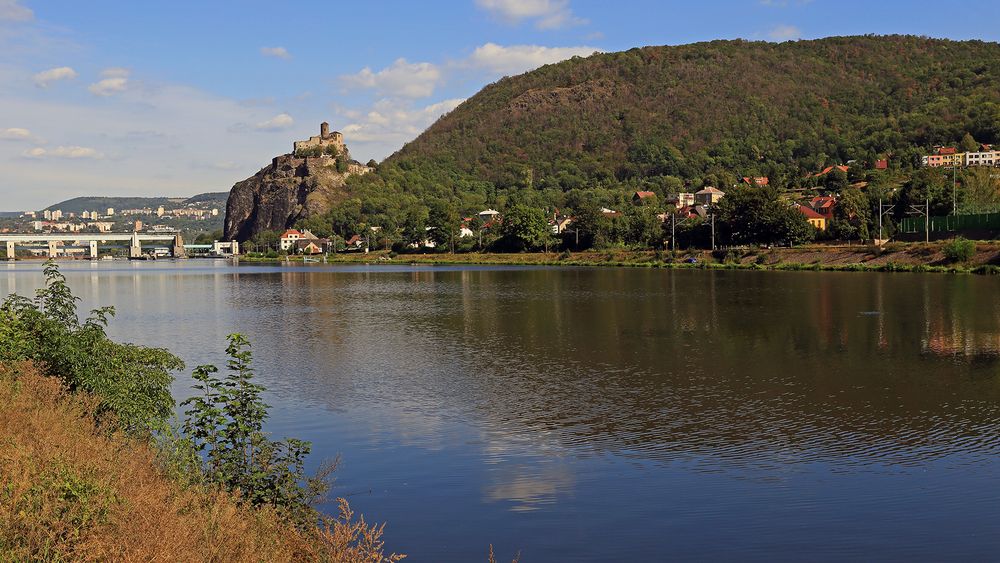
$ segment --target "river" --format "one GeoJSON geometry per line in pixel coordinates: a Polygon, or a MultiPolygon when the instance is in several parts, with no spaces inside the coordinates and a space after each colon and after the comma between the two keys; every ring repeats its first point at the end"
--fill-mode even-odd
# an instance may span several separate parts
{"type": "MultiPolygon", "coordinates": [[[[334,491],[370,520],[385,521],[387,548],[410,554],[410,561],[482,561],[491,542],[502,562],[521,552],[523,562],[694,559],[795,560],[993,559],[1000,544],[1000,279],[967,275],[567,268],[388,266],[243,266],[192,260],[181,263],[68,263],[62,268],[86,308],[113,304],[119,311],[108,332],[117,339],[170,348],[192,368],[201,363],[224,365],[225,336],[238,330],[252,339],[258,376],[273,407],[268,429],[277,437],[294,436],[314,442],[313,462],[341,455],[334,491]]],[[[0,294],[32,292],[41,282],[40,263],[0,264],[0,294]]],[[[188,372],[179,374],[173,391],[178,400],[191,394],[188,372]]]]}

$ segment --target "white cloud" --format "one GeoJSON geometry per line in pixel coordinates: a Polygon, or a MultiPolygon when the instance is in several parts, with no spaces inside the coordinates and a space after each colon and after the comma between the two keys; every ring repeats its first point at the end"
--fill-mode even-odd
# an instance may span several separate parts
{"type": "Polygon", "coordinates": [[[597,48],[585,46],[571,47],[548,47],[533,45],[502,46],[492,43],[487,43],[475,49],[465,63],[476,68],[482,68],[496,73],[512,75],[517,74],[576,56],[588,56],[596,52],[601,52],[597,48]]]}
{"type": "Polygon", "coordinates": [[[102,80],[92,84],[87,88],[92,94],[105,97],[124,92],[127,88],[129,83],[128,80],[130,70],[118,67],[106,68],[101,72],[102,80]]]}
{"type": "Polygon", "coordinates": [[[70,67],[65,66],[50,69],[40,72],[33,76],[35,85],[41,88],[46,88],[50,83],[61,80],[75,79],[79,74],[70,67]]]}
{"type": "Polygon", "coordinates": [[[24,6],[20,5],[19,0],[0,0],[0,21],[14,21],[18,22],[29,21],[33,19],[34,15],[32,10],[24,6]]]}
{"type": "Polygon", "coordinates": [[[255,130],[266,131],[280,131],[289,129],[294,123],[294,119],[287,113],[281,113],[268,120],[255,124],[255,130]]]}
{"type": "Polygon", "coordinates": [[[569,6],[569,0],[476,0],[477,6],[489,12],[500,19],[509,23],[516,24],[526,20],[534,20],[536,29],[554,29],[586,23],[586,20],[576,17],[569,6]]]}
{"type": "Polygon", "coordinates": [[[353,120],[341,129],[352,148],[356,146],[363,148],[369,154],[381,158],[396,150],[404,143],[413,139],[440,117],[458,107],[465,99],[450,99],[416,108],[411,102],[392,100],[381,100],[366,111],[342,111],[343,115],[353,120]]]}
{"type": "Polygon", "coordinates": [[[771,29],[768,33],[769,38],[775,41],[784,41],[797,39],[801,38],[802,33],[798,27],[790,25],[778,25],[771,29]]]}
{"type": "Polygon", "coordinates": [[[261,47],[260,50],[261,55],[268,57],[271,57],[285,59],[291,59],[291,55],[286,48],[282,47],[261,47]]]}
{"type": "Polygon", "coordinates": [[[433,95],[435,88],[442,80],[441,70],[434,64],[424,62],[420,63],[410,63],[400,57],[392,65],[374,73],[368,66],[355,74],[342,76],[341,81],[345,87],[374,89],[378,95],[414,98],[427,97],[433,95]]]}
{"type": "Polygon", "coordinates": [[[31,140],[32,138],[31,132],[27,129],[21,128],[8,128],[4,130],[0,130],[0,139],[19,141],[31,140]]]}
{"type": "Polygon", "coordinates": [[[51,149],[46,149],[41,147],[37,147],[24,151],[23,156],[30,158],[44,158],[49,157],[71,159],[101,159],[105,156],[95,149],[89,147],[75,146],[59,146],[51,149]]]}

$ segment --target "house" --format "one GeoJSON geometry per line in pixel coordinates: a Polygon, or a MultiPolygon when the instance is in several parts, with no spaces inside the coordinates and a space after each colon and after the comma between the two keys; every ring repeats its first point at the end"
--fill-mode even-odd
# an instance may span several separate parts
{"type": "Polygon", "coordinates": [[[849,171],[849,166],[843,165],[838,165],[834,166],[828,166],[819,172],[813,174],[808,177],[816,178],[824,176],[836,170],[846,173],[849,171]]]}
{"type": "Polygon", "coordinates": [[[933,154],[921,157],[921,164],[926,167],[958,167],[963,166],[965,162],[964,157],[964,153],[958,152],[955,147],[949,147],[939,146],[934,149],[933,154]]]}
{"type": "Polygon", "coordinates": [[[694,205],[695,203],[695,193],[681,192],[680,193],[670,194],[667,197],[667,202],[672,204],[679,208],[694,205]]]}
{"type": "Polygon", "coordinates": [[[298,240],[302,239],[302,233],[295,229],[288,229],[280,236],[280,250],[287,251],[296,245],[298,240]]]}
{"type": "Polygon", "coordinates": [[[713,205],[719,201],[725,196],[726,193],[714,187],[709,186],[698,191],[694,195],[695,201],[699,204],[707,206],[713,205]]]}
{"type": "Polygon", "coordinates": [[[362,248],[364,243],[360,235],[356,234],[345,240],[345,250],[357,250],[362,248]]]}
{"type": "Polygon", "coordinates": [[[1000,151],[983,150],[985,151],[964,153],[964,166],[968,167],[979,166],[984,166],[993,167],[1000,166],[1000,151]]]}
{"type": "Polygon", "coordinates": [[[492,221],[496,219],[500,214],[500,212],[492,209],[488,209],[478,213],[478,216],[482,222],[487,223],[492,221]]]}
{"type": "Polygon", "coordinates": [[[835,197],[827,196],[816,196],[811,199],[808,206],[814,211],[828,220],[832,220],[833,216],[833,211],[837,201],[835,197]]]}
{"type": "Polygon", "coordinates": [[[323,253],[324,249],[330,242],[326,239],[301,239],[296,241],[295,248],[297,253],[309,255],[319,254],[323,253]]]}
{"type": "Polygon", "coordinates": [[[888,167],[888,159],[877,159],[874,164],[874,168],[877,170],[886,170],[888,167]]]}
{"type": "Polygon", "coordinates": [[[655,192],[649,191],[635,191],[632,197],[632,203],[635,205],[639,205],[645,200],[650,200],[655,199],[656,195],[655,192]]]}
{"type": "Polygon", "coordinates": [[[564,232],[572,222],[573,218],[569,216],[555,217],[550,224],[553,234],[560,234],[564,232]]]}
{"type": "Polygon", "coordinates": [[[741,182],[748,185],[765,186],[769,185],[769,177],[742,177],[741,182]]]}
{"type": "Polygon", "coordinates": [[[621,213],[617,211],[604,207],[602,207],[601,210],[602,215],[606,216],[607,217],[615,217],[621,215],[621,213]]]}
{"type": "Polygon", "coordinates": [[[796,209],[805,216],[806,220],[814,227],[818,230],[825,231],[827,224],[827,219],[809,207],[802,205],[797,205],[796,209]]]}
{"type": "Polygon", "coordinates": [[[708,211],[706,207],[702,205],[696,205],[692,206],[688,206],[677,209],[676,214],[681,217],[689,219],[698,218],[705,219],[708,215],[708,211]]]}

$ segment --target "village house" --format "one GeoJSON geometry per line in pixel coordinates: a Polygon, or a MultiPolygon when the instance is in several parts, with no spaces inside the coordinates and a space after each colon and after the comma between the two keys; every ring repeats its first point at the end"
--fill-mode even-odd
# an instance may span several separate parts
{"type": "Polygon", "coordinates": [[[877,159],[874,164],[874,168],[877,170],[888,170],[888,159],[877,159]]]}
{"type": "Polygon", "coordinates": [[[568,216],[557,216],[550,222],[550,226],[552,230],[553,234],[560,234],[564,232],[573,221],[572,217],[568,216]]]}
{"type": "Polygon", "coordinates": [[[655,201],[656,196],[655,192],[649,191],[636,191],[632,196],[632,203],[635,205],[640,205],[644,200],[655,201]]]}
{"type": "Polygon", "coordinates": [[[816,196],[811,199],[808,206],[814,211],[828,220],[833,220],[833,212],[837,202],[836,198],[831,196],[816,196]]]}
{"type": "Polygon", "coordinates": [[[747,185],[754,185],[760,187],[769,185],[769,177],[742,177],[741,182],[747,185]]]}
{"type": "Polygon", "coordinates": [[[488,209],[478,213],[479,219],[484,223],[489,223],[495,220],[500,214],[500,212],[493,209],[488,209]]]}
{"type": "Polygon", "coordinates": [[[688,192],[678,192],[680,193],[668,194],[666,202],[679,208],[682,207],[690,206],[695,204],[695,194],[688,192]]]}
{"type": "Polygon", "coordinates": [[[298,239],[295,244],[295,251],[300,254],[310,255],[321,254],[330,242],[326,239],[298,239]]]}
{"type": "Polygon", "coordinates": [[[809,207],[804,205],[797,205],[796,209],[805,216],[806,220],[814,227],[818,230],[825,231],[827,226],[827,219],[809,207]]]}
{"type": "Polygon", "coordinates": [[[849,166],[843,165],[837,165],[833,166],[828,166],[819,172],[813,174],[808,177],[815,178],[822,177],[836,170],[843,172],[846,174],[849,170],[849,166]]]}
{"type": "Polygon", "coordinates": [[[281,236],[279,240],[279,247],[283,252],[297,247],[298,240],[319,240],[314,234],[307,230],[300,231],[295,229],[287,229],[281,236]]]}
{"type": "Polygon", "coordinates": [[[696,202],[701,205],[710,206],[718,202],[725,196],[726,193],[714,187],[709,186],[698,191],[694,195],[696,202]]]}

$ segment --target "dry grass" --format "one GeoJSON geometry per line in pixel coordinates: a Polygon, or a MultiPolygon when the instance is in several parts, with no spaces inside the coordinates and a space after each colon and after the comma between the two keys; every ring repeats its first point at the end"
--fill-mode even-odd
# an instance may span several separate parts
{"type": "Polygon", "coordinates": [[[43,376],[30,365],[0,366],[0,560],[149,561],[303,561],[368,562],[395,561],[400,557],[383,555],[382,527],[367,525],[363,519],[355,520],[345,500],[341,502],[341,518],[327,522],[322,529],[300,531],[286,523],[270,508],[257,509],[241,504],[233,495],[200,487],[185,487],[165,477],[157,465],[155,452],[146,445],[115,436],[100,435],[88,414],[95,403],[90,397],[67,394],[57,379],[43,376]]]}

